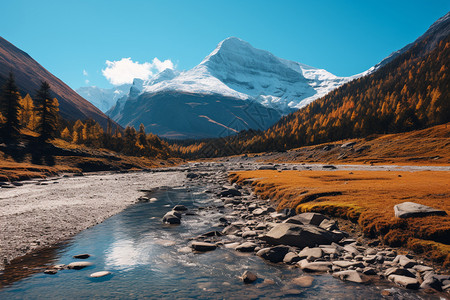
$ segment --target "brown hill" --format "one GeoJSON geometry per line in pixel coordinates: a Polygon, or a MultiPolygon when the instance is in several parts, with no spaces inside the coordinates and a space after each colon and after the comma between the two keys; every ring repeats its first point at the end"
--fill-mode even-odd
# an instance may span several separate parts
{"type": "Polygon", "coordinates": [[[52,96],[57,98],[60,104],[60,113],[63,118],[69,120],[86,119],[91,118],[97,121],[104,127],[106,127],[107,117],[97,108],[79,95],[62,81],[48,71],[25,52],[19,49],[1,37],[0,38],[0,84],[2,86],[7,77],[9,72],[13,72],[21,94],[24,96],[28,93],[32,97],[34,97],[37,89],[39,88],[41,81],[47,81],[50,85],[53,94],[52,96]]]}

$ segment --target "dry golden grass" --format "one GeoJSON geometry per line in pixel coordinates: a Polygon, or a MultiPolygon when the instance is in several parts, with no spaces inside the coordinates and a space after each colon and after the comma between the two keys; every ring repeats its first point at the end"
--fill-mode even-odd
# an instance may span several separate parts
{"type": "Polygon", "coordinates": [[[426,129],[397,134],[375,135],[366,138],[346,140],[294,149],[265,158],[261,158],[260,161],[285,162],[306,162],[367,164],[371,163],[380,164],[421,165],[450,165],[450,123],[430,127],[426,129]],[[340,146],[347,142],[355,142],[356,144],[351,148],[342,149],[340,146]],[[322,149],[327,145],[336,146],[327,152],[322,149]]]}
{"type": "Polygon", "coordinates": [[[22,163],[15,162],[9,159],[0,158],[0,181],[13,181],[26,180],[34,178],[44,178],[50,176],[54,176],[61,173],[69,173],[80,172],[80,169],[62,165],[49,166],[37,165],[26,162],[20,162],[22,163]]]}
{"type": "Polygon", "coordinates": [[[394,205],[408,201],[414,202],[430,206],[450,212],[450,172],[438,171],[405,172],[391,171],[284,171],[260,170],[262,171],[243,171],[230,174],[231,182],[250,183],[254,189],[262,198],[271,199],[277,203],[279,209],[288,208],[295,208],[298,212],[313,211],[348,219],[359,223],[365,235],[371,237],[380,236],[385,243],[394,246],[405,246],[417,252],[429,252],[429,256],[446,266],[450,266],[450,216],[432,216],[420,218],[399,219],[394,216],[394,205]]]}

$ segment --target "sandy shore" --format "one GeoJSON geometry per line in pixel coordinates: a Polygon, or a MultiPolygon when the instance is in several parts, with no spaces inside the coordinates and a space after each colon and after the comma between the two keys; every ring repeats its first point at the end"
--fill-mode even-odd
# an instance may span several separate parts
{"type": "Polygon", "coordinates": [[[4,269],[4,264],[15,258],[31,252],[38,248],[48,246],[72,236],[79,232],[99,223],[111,216],[118,213],[145,194],[139,190],[147,190],[162,186],[177,186],[182,184],[185,178],[185,174],[178,172],[165,172],[163,173],[135,173],[90,175],[82,177],[59,178],[54,180],[43,181],[44,185],[39,185],[31,183],[11,189],[0,189],[0,270],[4,269]]]}

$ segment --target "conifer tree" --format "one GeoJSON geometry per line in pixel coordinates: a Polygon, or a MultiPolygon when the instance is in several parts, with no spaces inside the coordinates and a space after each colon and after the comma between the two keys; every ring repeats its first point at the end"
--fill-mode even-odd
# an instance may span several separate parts
{"type": "Polygon", "coordinates": [[[40,89],[37,91],[37,95],[36,99],[37,103],[37,111],[40,118],[40,121],[37,128],[40,135],[41,141],[45,142],[55,137],[58,130],[58,124],[59,112],[58,103],[57,98],[51,99],[50,90],[50,85],[46,82],[42,82],[40,89]]]}
{"type": "Polygon", "coordinates": [[[19,119],[19,115],[20,103],[19,105],[20,95],[16,86],[13,74],[10,72],[7,80],[2,90],[1,101],[1,109],[3,117],[6,120],[2,127],[2,136],[6,142],[11,142],[16,141],[19,135],[20,131],[19,119]]]}

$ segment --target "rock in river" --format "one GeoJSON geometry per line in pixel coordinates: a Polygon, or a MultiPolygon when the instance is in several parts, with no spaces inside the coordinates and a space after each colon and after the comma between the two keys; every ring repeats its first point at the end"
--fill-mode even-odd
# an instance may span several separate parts
{"type": "Polygon", "coordinates": [[[403,202],[403,203],[395,205],[394,208],[395,216],[400,218],[419,217],[427,216],[432,215],[438,215],[442,216],[447,214],[445,211],[437,209],[431,207],[416,203],[412,202],[403,202]]]}
{"type": "Polygon", "coordinates": [[[197,251],[203,252],[215,250],[218,247],[214,244],[205,242],[193,242],[191,245],[192,248],[197,251]]]}
{"type": "Polygon", "coordinates": [[[111,272],[107,271],[101,271],[97,272],[90,274],[90,277],[93,278],[98,278],[106,276],[111,274],[111,272]]]}
{"type": "Polygon", "coordinates": [[[259,250],[256,254],[264,259],[268,260],[274,263],[282,262],[285,256],[289,251],[289,247],[283,246],[275,246],[277,247],[265,248],[259,250]]]}
{"type": "Polygon", "coordinates": [[[272,228],[266,235],[260,238],[270,244],[277,245],[281,245],[279,244],[294,246],[301,248],[309,247],[313,247],[317,245],[323,245],[330,244],[337,240],[336,235],[331,232],[325,230],[316,226],[310,225],[300,225],[289,223],[281,223],[272,228]]]}
{"type": "Polygon", "coordinates": [[[183,205],[177,205],[173,207],[173,210],[176,211],[187,211],[188,209],[183,205]]]}
{"type": "Polygon", "coordinates": [[[248,271],[245,271],[241,277],[244,283],[251,283],[257,280],[257,275],[252,272],[248,271]]]}
{"type": "Polygon", "coordinates": [[[69,269],[73,269],[77,270],[82,269],[84,268],[92,265],[92,263],[87,261],[81,261],[77,262],[73,262],[67,265],[68,270],[69,269]]]}
{"type": "Polygon", "coordinates": [[[345,270],[347,271],[342,271],[333,273],[333,277],[338,278],[344,281],[348,281],[358,283],[363,283],[368,282],[368,280],[364,275],[360,273],[355,270],[345,270]]]}
{"type": "Polygon", "coordinates": [[[166,213],[162,219],[163,223],[168,224],[180,224],[181,222],[180,218],[174,214],[175,213],[171,211],[171,212],[166,213]]]}
{"type": "Polygon", "coordinates": [[[243,242],[245,243],[241,244],[234,249],[241,252],[253,252],[254,250],[257,246],[257,244],[252,242],[243,242]]]}
{"type": "Polygon", "coordinates": [[[74,255],[73,258],[78,259],[86,259],[90,257],[90,255],[85,253],[86,254],[82,254],[74,255]]]}

